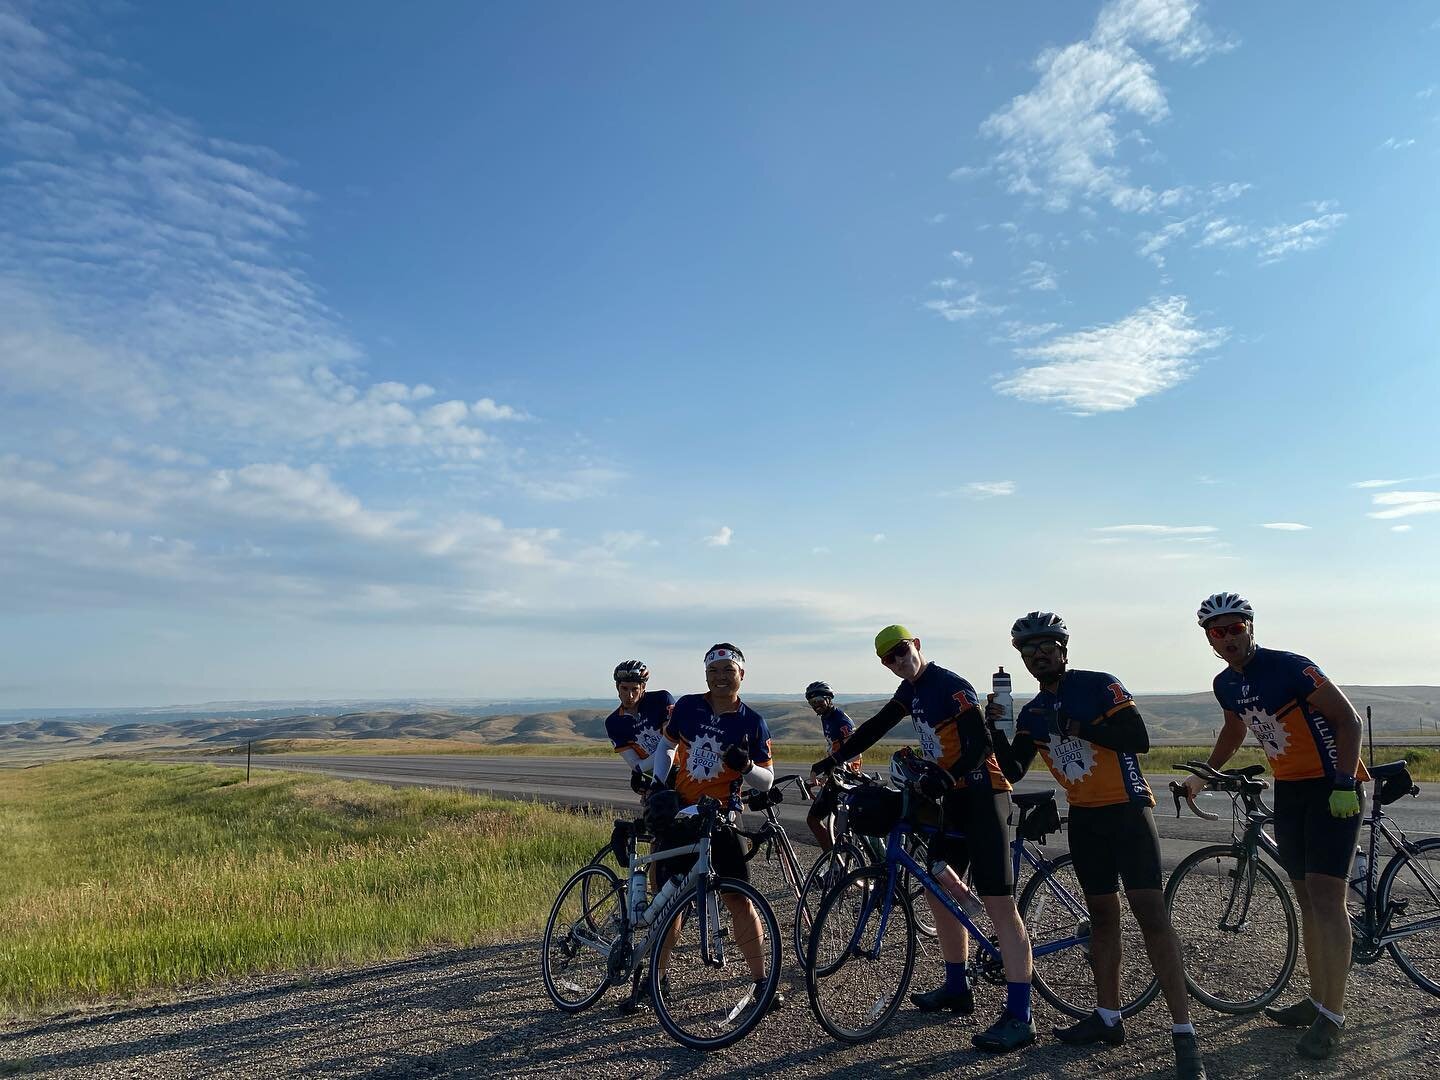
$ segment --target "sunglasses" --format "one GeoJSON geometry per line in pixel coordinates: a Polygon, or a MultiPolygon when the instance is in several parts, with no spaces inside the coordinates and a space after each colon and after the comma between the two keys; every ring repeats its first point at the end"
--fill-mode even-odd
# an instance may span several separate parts
{"type": "Polygon", "coordinates": [[[1210,638],[1218,641],[1230,636],[1238,636],[1249,631],[1249,626],[1247,622],[1242,621],[1234,624],[1207,627],[1206,632],[1210,638]]]}
{"type": "Polygon", "coordinates": [[[882,664],[891,665],[898,662],[908,654],[911,644],[909,639],[898,644],[881,657],[882,664]]]}
{"type": "Polygon", "coordinates": [[[1057,654],[1064,648],[1063,643],[1056,641],[1042,641],[1023,644],[1017,648],[1023,657],[1032,657],[1042,652],[1052,655],[1057,654]]]}

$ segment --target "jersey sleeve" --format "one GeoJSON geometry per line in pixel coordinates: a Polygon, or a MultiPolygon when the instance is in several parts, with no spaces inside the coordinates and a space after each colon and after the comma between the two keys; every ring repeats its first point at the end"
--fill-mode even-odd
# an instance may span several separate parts
{"type": "Polygon", "coordinates": [[[1049,717],[1047,711],[1037,698],[1026,704],[1017,715],[1017,733],[1024,732],[1030,735],[1036,742],[1048,740],[1049,736],[1049,717]]]}
{"type": "Polygon", "coordinates": [[[1220,672],[1214,679],[1212,683],[1212,690],[1217,702],[1223,710],[1231,711],[1235,711],[1232,703],[1228,700],[1223,679],[1225,672],[1220,672]]]}
{"type": "Polygon", "coordinates": [[[1133,697],[1120,680],[1111,674],[1101,672],[1096,674],[1093,690],[1096,698],[1095,705],[1097,718],[1107,718],[1127,707],[1135,705],[1133,697]]]}
{"type": "Polygon", "coordinates": [[[633,730],[628,718],[617,709],[605,720],[605,729],[615,751],[619,753],[632,748],[634,743],[633,730]]]}
{"type": "Polygon", "coordinates": [[[947,688],[950,695],[950,699],[954,706],[953,716],[959,716],[972,709],[980,712],[980,702],[977,693],[972,685],[962,677],[955,676],[947,688]]]}
{"type": "Polygon", "coordinates": [[[1317,689],[1325,685],[1329,680],[1317,664],[1306,657],[1290,653],[1286,658],[1287,664],[1287,672],[1297,700],[1304,701],[1317,689]]]}
{"type": "Polygon", "coordinates": [[[687,733],[685,725],[690,709],[689,695],[672,704],[661,732],[667,740],[678,745],[687,733]]]}
{"type": "Polygon", "coordinates": [[[834,737],[842,742],[849,739],[854,731],[854,725],[850,718],[843,711],[837,710],[835,722],[834,737]]]}

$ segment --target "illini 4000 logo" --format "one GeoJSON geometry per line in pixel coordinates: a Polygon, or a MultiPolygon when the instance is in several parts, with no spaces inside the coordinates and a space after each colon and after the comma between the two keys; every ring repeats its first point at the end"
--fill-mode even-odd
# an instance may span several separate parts
{"type": "Polygon", "coordinates": [[[691,746],[687,761],[687,769],[692,776],[700,780],[709,780],[717,777],[722,767],[721,751],[717,738],[709,735],[703,735],[691,746]]]}

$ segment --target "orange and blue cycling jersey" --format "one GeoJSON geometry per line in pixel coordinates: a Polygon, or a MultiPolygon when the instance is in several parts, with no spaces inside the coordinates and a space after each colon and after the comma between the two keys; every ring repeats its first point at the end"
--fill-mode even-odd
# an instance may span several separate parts
{"type": "Polygon", "coordinates": [[[649,757],[659,744],[664,726],[675,703],[675,699],[667,690],[643,692],[637,705],[636,715],[628,715],[618,708],[605,720],[606,732],[618,754],[631,749],[643,760],[649,757]]]}
{"type": "Polygon", "coordinates": [[[1132,696],[1115,676],[1106,673],[1074,669],[1064,672],[1057,692],[1043,691],[1022,708],[1017,718],[1017,732],[1029,732],[1054,777],[1064,787],[1070,806],[1097,807],[1131,803],[1152,808],[1156,801],[1142,773],[1137,755],[1105,748],[1079,736],[1077,730],[1104,724],[1106,719],[1134,705],[1132,696]]]}
{"type": "MultiPolygon", "coordinates": [[[[844,711],[836,707],[821,715],[822,732],[832,753],[837,752],[846,740],[850,738],[854,730],[853,722],[844,711]]],[[[847,767],[850,771],[859,772],[862,768],[861,758],[857,757],[847,763],[847,767]]]]}
{"type": "MultiPolygon", "coordinates": [[[[1241,673],[1228,667],[1214,678],[1214,695],[1223,709],[1236,715],[1250,727],[1265,752],[1277,781],[1334,778],[1339,747],[1331,723],[1307,702],[1310,695],[1329,681],[1321,669],[1306,657],[1287,652],[1257,647],[1241,673]]],[[[1357,767],[1357,781],[1370,779],[1362,761],[1357,767]]]]}
{"type": "MultiPolygon", "coordinates": [[[[970,752],[972,757],[979,745],[989,744],[976,691],[965,678],[932,662],[927,664],[916,682],[902,681],[892,698],[904,714],[911,716],[922,756],[949,771],[970,752]]],[[[1008,792],[1011,788],[992,753],[982,759],[980,765],[955,781],[960,785],[1008,792]]]]}
{"type": "Polygon", "coordinates": [[[736,712],[716,715],[704,694],[683,695],[675,704],[665,730],[666,737],[677,745],[677,750],[671,774],[674,788],[684,805],[693,805],[706,795],[728,804],[744,782],[742,775],[725,764],[723,754],[726,747],[733,745],[745,746],[754,764],[768,767],[772,759],[770,733],[763,716],[741,701],[736,712]]]}

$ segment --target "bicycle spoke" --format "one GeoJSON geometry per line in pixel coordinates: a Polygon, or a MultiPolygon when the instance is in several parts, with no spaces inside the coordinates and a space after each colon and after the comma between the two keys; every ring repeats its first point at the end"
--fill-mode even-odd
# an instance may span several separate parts
{"type": "Polygon", "coordinates": [[[1418,842],[1411,851],[1396,856],[1386,868],[1377,893],[1377,907],[1382,914],[1388,910],[1392,914],[1388,933],[1404,935],[1388,945],[1391,956],[1412,980],[1432,994],[1440,995],[1440,839],[1432,838],[1418,842]]]}

